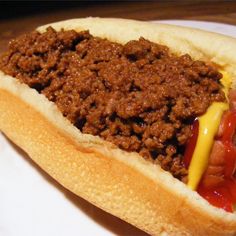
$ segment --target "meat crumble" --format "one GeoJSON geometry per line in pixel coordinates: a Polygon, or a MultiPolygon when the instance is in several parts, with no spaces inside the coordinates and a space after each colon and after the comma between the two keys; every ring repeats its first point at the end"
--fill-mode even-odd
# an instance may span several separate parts
{"type": "Polygon", "coordinates": [[[195,118],[205,113],[212,102],[226,100],[219,81],[222,76],[214,66],[201,61],[195,61],[188,55],[177,56],[171,53],[168,47],[151,42],[143,38],[136,40],[130,41],[124,45],[97,37],[93,37],[88,31],[76,32],[72,30],[56,32],[53,28],[49,27],[43,34],[35,31],[12,40],[9,44],[9,50],[0,58],[0,69],[43,94],[51,101],[55,103],[64,116],[82,132],[98,136],[113,143],[123,150],[137,152],[146,159],[159,164],[164,169],[171,172],[173,176],[181,180],[186,179],[187,171],[183,164],[184,151],[188,140],[191,135],[191,126],[195,118]]]}

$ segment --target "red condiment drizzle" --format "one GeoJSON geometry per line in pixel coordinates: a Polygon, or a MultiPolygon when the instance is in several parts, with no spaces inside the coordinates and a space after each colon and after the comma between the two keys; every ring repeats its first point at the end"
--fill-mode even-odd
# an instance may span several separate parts
{"type": "MultiPolygon", "coordinates": [[[[215,206],[223,209],[229,212],[233,212],[233,206],[236,202],[236,179],[234,175],[236,167],[236,149],[234,141],[235,132],[236,128],[236,109],[233,108],[233,110],[228,111],[224,114],[224,118],[221,122],[222,129],[222,133],[217,140],[222,142],[225,152],[224,156],[221,158],[224,158],[224,171],[223,178],[224,176],[224,181],[215,186],[205,186],[202,180],[198,187],[197,192],[210,203],[215,206]]],[[[186,148],[183,161],[186,168],[188,168],[190,164],[197,140],[199,128],[199,121],[195,120],[192,127],[192,135],[190,138],[186,148]]]]}
{"type": "Polygon", "coordinates": [[[205,187],[201,180],[197,190],[199,194],[207,200],[213,205],[217,207],[221,208],[229,212],[233,212],[233,206],[236,202],[236,180],[234,175],[235,171],[236,163],[236,150],[233,139],[235,134],[236,124],[236,110],[232,111],[227,111],[223,120],[222,119],[223,125],[222,123],[223,129],[222,136],[218,140],[222,142],[225,150],[225,155],[223,156],[224,160],[224,181],[216,186],[211,186],[205,187]]]}
{"type": "Polygon", "coordinates": [[[200,184],[198,187],[198,193],[210,203],[215,206],[229,212],[233,212],[233,206],[232,202],[231,195],[228,190],[228,188],[224,186],[220,187],[216,187],[209,189],[205,188],[204,186],[200,184]]]}

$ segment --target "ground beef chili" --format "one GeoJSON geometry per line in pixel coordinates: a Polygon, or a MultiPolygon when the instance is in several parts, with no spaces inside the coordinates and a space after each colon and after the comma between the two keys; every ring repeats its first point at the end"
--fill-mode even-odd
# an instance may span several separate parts
{"type": "Polygon", "coordinates": [[[174,176],[182,180],[186,177],[187,173],[182,161],[184,149],[191,132],[191,125],[196,117],[202,115],[213,101],[225,101],[219,80],[222,76],[213,66],[200,61],[193,61],[189,55],[176,56],[169,52],[168,47],[153,43],[143,38],[131,41],[123,45],[93,36],[87,31],[77,33],[73,30],[56,32],[53,28],[48,28],[46,32],[41,34],[35,31],[12,40],[9,45],[9,50],[0,58],[0,66],[1,70],[27,84],[41,93],[56,104],[62,113],[66,117],[79,129],[83,132],[99,136],[113,143],[124,150],[137,152],[145,158],[161,165],[163,169],[170,171],[174,176]]]}

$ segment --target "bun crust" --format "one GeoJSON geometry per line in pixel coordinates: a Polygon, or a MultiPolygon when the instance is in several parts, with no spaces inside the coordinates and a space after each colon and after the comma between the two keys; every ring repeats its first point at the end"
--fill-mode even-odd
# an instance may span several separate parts
{"type": "MultiPolygon", "coordinates": [[[[82,133],[61,115],[56,106],[34,90],[25,85],[20,83],[15,79],[0,72],[0,130],[6,134],[11,140],[28,153],[31,158],[45,171],[66,188],[104,210],[128,222],[153,235],[167,234],[172,235],[236,235],[236,215],[224,211],[212,206],[195,192],[190,190],[187,186],[157,166],[146,161],[136,153],[128,153],[97,137],[82,133]]],[[[212,33],[181,27],[147,23],[129,20],[113,19],[85,18],[49,24],[57,30],[62,29],[89,30],[93,36],[105,37],[116,42],[123,43],[141,36],[155,42],[167,45],[177,54],[189,53],[193,58],[214,62],[218,64],[234,78],[235,73],[233,69],[236,64],[236,40],[231,38],[212,33]]],[[[42,32],[49,25],[38,28],[42,32]]]]}

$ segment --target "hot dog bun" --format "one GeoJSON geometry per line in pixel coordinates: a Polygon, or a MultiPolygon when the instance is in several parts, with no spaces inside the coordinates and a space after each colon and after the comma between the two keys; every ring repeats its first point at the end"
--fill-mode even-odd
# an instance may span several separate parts
{"type": "MultiPolygon", "coordinates": [[[[28,153],[31,158],[44,170],[66,188],[104,210],[128,222],[153,235],[167,234],[172,235],[236,235],[236,215],[214,207],[184,184],[159,167],[148,162],[135,153],[128,153],[97,137],[82,133],[65,119],[53,103],[48,101],[44,96],[13,78],[0,72],[0,130],[8,136],[11,140],[28,153]]],[[[236,65],[236,39],[212,33],[181,27],[148,23],[129,20],[113,19],[86,18],[84,19],[76,19],[50,24],[56,31],[60,29],[89,30],[92,35],[107,38],[112,41],[123,43],[141,36],[152,41],[167,45],[177,54],[189,53],[193,58],[212,62],[218,64],[234,78],[236,73],[234,69],[236,65]]],[[[48,25],[37,28],[41,32],[45,30],[48,25]]]]}

